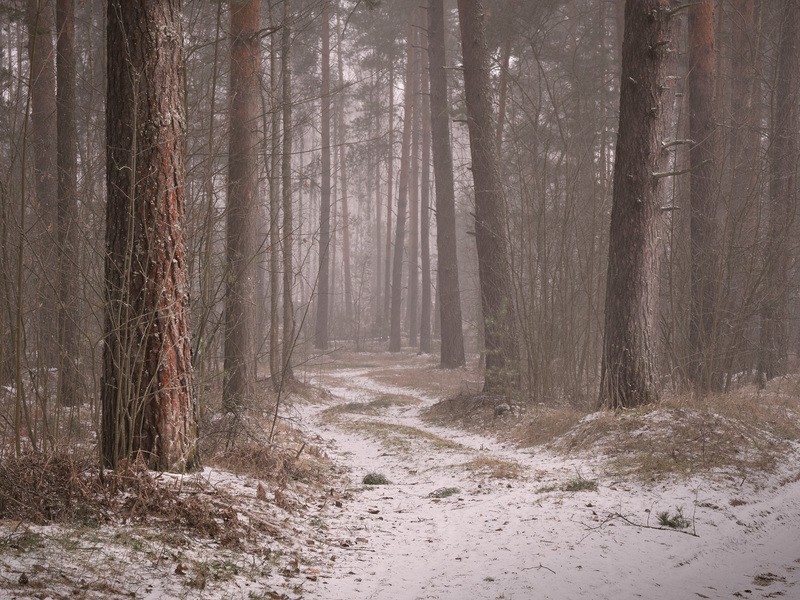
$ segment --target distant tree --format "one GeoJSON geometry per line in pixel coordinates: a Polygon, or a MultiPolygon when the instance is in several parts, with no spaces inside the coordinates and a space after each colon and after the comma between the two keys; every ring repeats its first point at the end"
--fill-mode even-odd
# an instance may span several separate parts
{"type": "Polygon", "coordinates": [[[223,390],[223,403],[226,410],[234,412],[252,397],[255,381],[254,338],[255,264],[256,245],[255,236],[258,191],[257,144],[257,127],[259,110],[260,22],[260,0],[231,0],[230,117],[227,208],[227,261],[225,307],[225,372],[223,390]]]}
{"type": "Polygon", "coordinates": [[[74,0],[56,0],[57,44],[57,151],[58,175],[57,179],[59,268],[58,291],[59,298],[58,311],[59,330],[58,343],[59,354],[58,369],[58,397],[60,405],[75,405],[80,401],[78,358],[79,354],[77,321],[78,309],[77,298],[79,257],[78,253],[77,216],[77,147],[75,93],[76,87],[74,12],[74,0]]]}
{"type": "Polygon", "coordinates": [[[58,311],[53,309],[57,304],[57,255],[55,250],[58,246],[57,221],[57,116],[53,36],[53,0],[27,0],[28,53],[30,62],[31,138],[33,152],[34,192],[34,218],[33,231],[36,237],[33,247],[38,257],[37,290],[39,310],[36,317],[37,347],[42,366],[56,366],[58,361],[58,311]]]}
{"type": "Polygon", "coordinates": [[[659,394],[655,374],[654,337],[656,290],[659,201],[659,185],[666,174],[662,171],[666,156],[661,147],[667,140],[668,123],[664,116],[672,101],[671,86],[667,79],[667,55],[672,42],[670,0],[626,0],[618,136],[615,157],[606,298],[604,339],[599,402],[606,408],[630,407],[657,401],[659,394]]]}
{"type": "Polygon", "coordinates": [[[319,274],[317,286],[317,309],[314,342],[316,349],[327,349],[329,341],[330,260],[331,168],[331,155],[330,134],[331,130],[330,113],[331,108],[330,87],[330,0],[322,0],[321,78],[321,170],[321,184],[319,238],[319,274]]]}
{"type": "MultiPolygon", "coordinates": [[[[424,353],[431,353],[431,323],[432,301],[430,247],[430,171],[431,149],[431,132],[430,103],[428,99],[430,92],[427,47],[427,35],[422,34],[423,41],[422,64],[420,69],[422,80],[421,104],[422,136],[421,180],[420,199],[420,236],[421,280],[420,335],[420,351],[424,353]]],[[[428,27],[423,27],[426,32],[428,27]]]]}
{"type": "Polygon", "coordinates": [[[416,34],[416,14],[413,10],[409,16],[408,34],[406,45],[406,70],[404,88],[404,114],[398,196],[392,272],[389,352],[399,352],[402,346],[401,335],[402,277],[405,248],[405,238],[410,170],[411,137],[413,121],[414,102],[417,80],[414,76],[416,56],[415,44],[416,34]]]}
{"type": "Polygon", "coordinates": [[[443,0],[428,0],[428,46],[430,85],[430,109],[434,173],[438,264],[437,262],[437,289],[439,296],[437,307],[441,326],[441,347],[440,351],[441,367],[454,368],[465,365],[465,359],[456,239],[455,202],[452,152],[450,142],[450,122],[447,91],[443,0]]]}
{"type": "Polygon", "coordinates": [[[187,262],[184,222],[185,197],[184,176],[185,133],[182,4],[180,0],[109,0],[107,7],[107,181],[105,327],[102,386],[102,455],[105,466],[115,469],[120,460],[139,454],[152,469],[184,471],[199,467],[196,402],[193,388],[189,331],[187,262]]]}
{"type": "MultiPolygon", "coordinates": [[[[279,308],[281,275],[279,266],[280,262],[281,235],[280,218],[281,196],[280,197],[282,163],[281,150],[281,114],[279,107],[282,102],[278,98],[279,69],[278,60],[278,37],[272,34],[269,41],[269,98],[271,109],[267,108],[266,102],[262,102],[265,141],[263,146],[270,149],[265,161],[268,165],[269,207],[268,225],[269,283],[269,313],[270,317],[269,336],[269,365],[271,382],[275,391],[280,390],[282,364],[280,348],[279,308]],[[267,113],[269,109],[270,125],[267,131],[267,113]]],[[[274,0],[268,2],[270,26],[274,26],[277,20],[274,14],[274,0]]]]}
{"type": "Polygon", "coordinates": [[[458,6],[464,68],[464,77],[475,200],[475,226],[481,301],[483,312],[486,362],[484,392],[503,395],[511,393],[519,384],[519,354],[517,337],[515,329],[514,294],[510,270],[511,261],[506,233],[507,221],[505,201],[496,145],[496,133],[492,123],[492,98],[490,85],[489,56],[485,38],[483,4],[481,0],[458,0],[458,6]]]}
{"type": "Polygon", "coordinates": [[[340,22],[340,18],[337,12],[337,32],[338,38],[337,53],[338,80],[340,85],[337,115],[337,126],[339,138],[339,166],[341,197],[343,281],[346,325],[349,331],[353,323],[353,299],[351,265],[351,240],[350,205],[347,155],[348,151],[345,118],[345,106],[348,98],[344,76],[343,43],[343,34],[344,30],[340,22]]]}
{"type": "Polygon", "coordinates": [[[721,380],[714,371],[714,351],[715,289],[718,284],[715,261],[717,254],[715,228],[716,212],[715,199],[714,128],[715,37],[713,0],[701,0],[689,8],[689,67],[687,76],[689,96],[689,138],[693,141],[689,151],[690,167],[690,201],[691,287],[689,341],[690,347],[689,376],[696,390],[702,393],[709,391],[715,383],[718,387],[721,380]]]}
{"type": "Polygon", "coordinates": [[[418,343],[419,325],[419,272],[420,236],[419,228],[420,222],[420,185],[421,111],[421,70],[420,66],[422,54],[420,40],[422,36],[422,27],[417,24],[417,30],[414,54],[415,58],[413,75],[415,88],[413,98],[411,133],[410,173],[408,191],[408,217],[407,226],[409,241],[406,255],[408,266],[405,325],[408,333],[409,346],[416,347],[418,343]]]}
{"type": "Polygon", "coordinates": [[[769,219],[765,257],[764,298],[761,314],[761,333],[758,370],[760,384],[786,372],[789,343],[787,332],[790,300],[789,270],[792,250],[793,225],[797,211],[796,200],[797,129],[798,125],[797,106],[797,71],[800,66],[800,41],[798,37],[800,3],[796,0],[785,0],[781,9],[780,38],[778,49],[775,95],[775,107],[772,114],[771,142],[768,148],[769,170],[769,219]]]}
{"type": "Polygon", "coordinates": [[[391,281],[392,273],[392,212],[394,193],[394,88],[395,81],[394,74],[394,56],[389,57],[389,72],[388,85],[389,101],[387,142],[388,146],[387,159],[387,193],[386,228],[384,260],[383,303],[380,326],[381,338],[384,339],[389,332],[386,327],[386,322],[390,320],[392,295],[391,281]]]}
{"type": "Polygon", "coordinates": [[[295,334],[295,324],[294,307],[292,294],[294,285],[293,244],[294,236],[292,172],[292,146],[294,133],[292,128],[291,39],[291,0],[284,0],[283,19],[283,27],[281,36],[282,58],[281,56],[283,141],[282,156],[282,198],[283,220],[282,246],[283,256],[283,320],[282,367],[282,383],[294,378],[291,359],[293,351],[295,334]]]}

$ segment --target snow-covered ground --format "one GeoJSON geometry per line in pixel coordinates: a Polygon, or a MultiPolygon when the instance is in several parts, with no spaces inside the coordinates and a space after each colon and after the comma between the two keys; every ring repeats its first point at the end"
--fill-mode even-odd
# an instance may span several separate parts
{"type": "Polygon", "coordinates": [[[181,494],[205,496],[213,506],[232,506],[245,525],[261,520],[268,533],[240,547],[182,530],[118,523],[98,526],[44,525],[0,521],[0,598],[126,598],[368,600],[625,599],[676,600],[695,598],[800,598],[800,465],[796,446],[778,475],[751,474],[737,478],[725,473],[693,478],[666,477],[644,483],[634,477],[617,475],[600,454],[573,459],[544,448],[523,449],[459,429],[430,425],[420,413],[438,400],[423,377],[439,377],[427,362],[413,358],[399,364],[350,368],[325,367],[314,370],[313,383],[332,392],[309,402],[296,402],[287,416],[346,473],[322,485],[293,484],[264,490],[258,480],[213,469],[185,477],[181,494]],[[685,518],[683,529],[660,527],[660,515],[685,518]],[[367,473],[382,474],[391,482],[385,485],[362,485],[367,473]]]}
{"type": "Polygon", "coordinates": [[[474,434],[426,424],[419,416],[420,409],[436,400],[412,389],[378,384],[367,368],[326,372],[315,382],[331,391],[334,398],[324,405],[308,405],[301,413],[302,424],[321,438],[335,461],[349,467],[355,489],[352,500],[321,515],[329,537],[347,548],[325,567],[315,589],[307,588],[305,598],[405,600],[417,599],[644,598],[650,599],[800,597],[800,484],[793,475],[800,473],[798,465],[788,465],[782,475],[755,482],[708,477],[645,484],[608,476],[600,460],[570,460],[542,449],[520,450],[474,434]],[[332,405],[357,402],[368,403],[377,397],[397,398],[396,405],[359,415],[357,406],[330,419],[332,405]],[[689,524],[685,529],[660,528],[657,515],[665,511],[674,516],[679,509],[689,524]],[[518,464],[518,477],[494,478],[485,470],[470,466],[518,464]],[[392,483],[380,486],[361,486],[361,478],[370,471],[384,474],[392,483]],[[597,490],[563,491],[559,488],[580,479],[597,481],[597,490]],[[431,497],[442,488],[458,488],[459,492],[444,498],[431,497]]]}

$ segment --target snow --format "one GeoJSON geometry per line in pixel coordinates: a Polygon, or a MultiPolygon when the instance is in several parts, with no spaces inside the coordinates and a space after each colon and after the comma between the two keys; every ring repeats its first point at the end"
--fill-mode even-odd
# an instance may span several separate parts
{"type": "MultiPolygon", "coordinates": [[[[419,412],[438,398],[410,387],[380,383],[373,367],[318,371],[313,382],[332,393],[313,403],[296,402],[288,415],[349,474],[330,489],[314,491],[291,486],[284,491],[295,510],[278,507],[269,490],[267,503],[256,499],[257,480],[210,468],[184,479],[164,474],[188,485],[194,477],[234,498],[254,517],[264,517],[283,532],[257,552],[241,553],[210,540],[190,539],[176,529],[177,543],[166,543],[161,532],[150,537],[147,529],[104,526],[80,535],[61,525],[23,527],[47,540],[43,549],[14,554],[0,547],[0,596],[13,589],[16,598],[48,597],[41,588],[13,588],[19,573],[57,572],[47,592],[55,599],[86,589],[86,598],[284,598],[313,600],[616,599],[673,600],[687,598],[800,598],[800,474],[797,445],[779,474],[736,477],[722,471],[702,477],[674,477],[645,482],[615,473],[599,454],[574,458],[540,447],[523,450],[495,439],[425,422],[419,412]],[[387,395],[399,401],[360,412],[329,410],[340,405],[368,402],[387,395]],[[660,528],[658,514],[680,512],[691,523],[683,530],[660,528]],[[562,491],[564,485],[579,478],[597,482],[596,490],[562,491]],[[391,484],[365,487],[361,480],[369,472],[385,474],[391,484]],[[205,568],[208,581],[194,588],[186,583],[205,568]],[[458,492],[442,498],[431,495],[442,488],[458,488],[458,492]]],[[[0,543],[20,533],[20,524],[0,523],[0,543]]],[[[663,415],[653,410],[649,423],[655,427],[663,415]]],[[[581,425],[598,418],[590,414],[581,425]]]]}
{"type": "MultiPolygon", "coordinates": [[[[783,483],[776,476],[762,489],[728,478],[698,478],[646,484],[606,474],[601,461],[568,459],[545,450],[522,451],[474,434],[432,426],[419,419],[419,407],[392,408],[380,417],[383,422],[418,428],[464,446],[443,451],[420,439],[399,452],[372,435],[354,432],[353,421],[374,421],[376,417],[346,414],[339,422],[321,424],[318,414],[328,406],[309,406],[302,423],[325,440],[334,459],[349,466],[356,482],[369,471],[384,473],[393,483],[386,486],[363,486],[339,513],[325,516],[330,536],[357,540],[304,598],[348,599],[355,598],[395,599],[646,598],[653,600],[700,597],[800,597],[797,586],[800,563],[800,482],[783,483]],[[462,467],[476,456],[517,462],[526,474],[520,479],[493,479],[462,467]],[[678,508],[692,524],[685,530],[659,528],[657,515],[664,510],[674,514],[678,508]],[[577,492],[545,491],[578,477],[598,480],[598,490],[577,492]],[[460,494],[441,499],[429,498],[431,492],[442,487],[459,487],[460,494]],[[731,506],[734,498],[746,504],[731,506]]],[[[370,379],[368,369],[327,373],[317,382],[333,392],[335,403],[365,402],[375,393],[412,394],[427,405],[434,399],[403,387],[382,385],[370,379]]]]}

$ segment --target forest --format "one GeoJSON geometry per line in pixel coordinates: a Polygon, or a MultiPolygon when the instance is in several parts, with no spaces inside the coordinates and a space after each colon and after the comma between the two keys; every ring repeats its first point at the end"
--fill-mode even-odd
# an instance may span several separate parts
{"type": "Polygon", "coordinates": [[[0,598],[499,599],[800,597],[800,219],[796,219],[800,128],[800,0],[0,0],[0,598]]]}

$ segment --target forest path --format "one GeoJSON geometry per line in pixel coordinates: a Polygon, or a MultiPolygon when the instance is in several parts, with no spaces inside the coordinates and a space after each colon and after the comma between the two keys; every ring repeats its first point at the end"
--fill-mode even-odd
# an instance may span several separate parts
{"type": "Polygon", "coordinates": [[[319,370],[312,381],[331,392],[327,402],[303,408],[299,419],[337,463],[349,469],[352,483],[342,507],[331,505],[320,511],[319,521],[336,551],[314,587],[306,586],[303,598],[401,600],[427,599],[636,598],[800,597],[800,547],[796,534],[800,529],[800,483],[780,484],[756,497],[740,498],[744,490],[731,490],[730,483],[695,480],[645,485],[609,475],[598,461],[568,459],[540,448],[521,450],[485,437],[427,423],[421,417],[422,410],[439,399],[424,382],[434,383],[441,372],[419,359],[404,360],[392,368],[385,364],[319,370]],[[656,525],[658,512],[680,509],[693,525],[682,531],[637,527],[630,523],[656,525]],[[599,486],[594,490],[566,491],[562,488],[581,480],[596,480],[599,486]],[[381,473],[391,482],[386,485],[361,485],[367,473],[381,473]]]}

